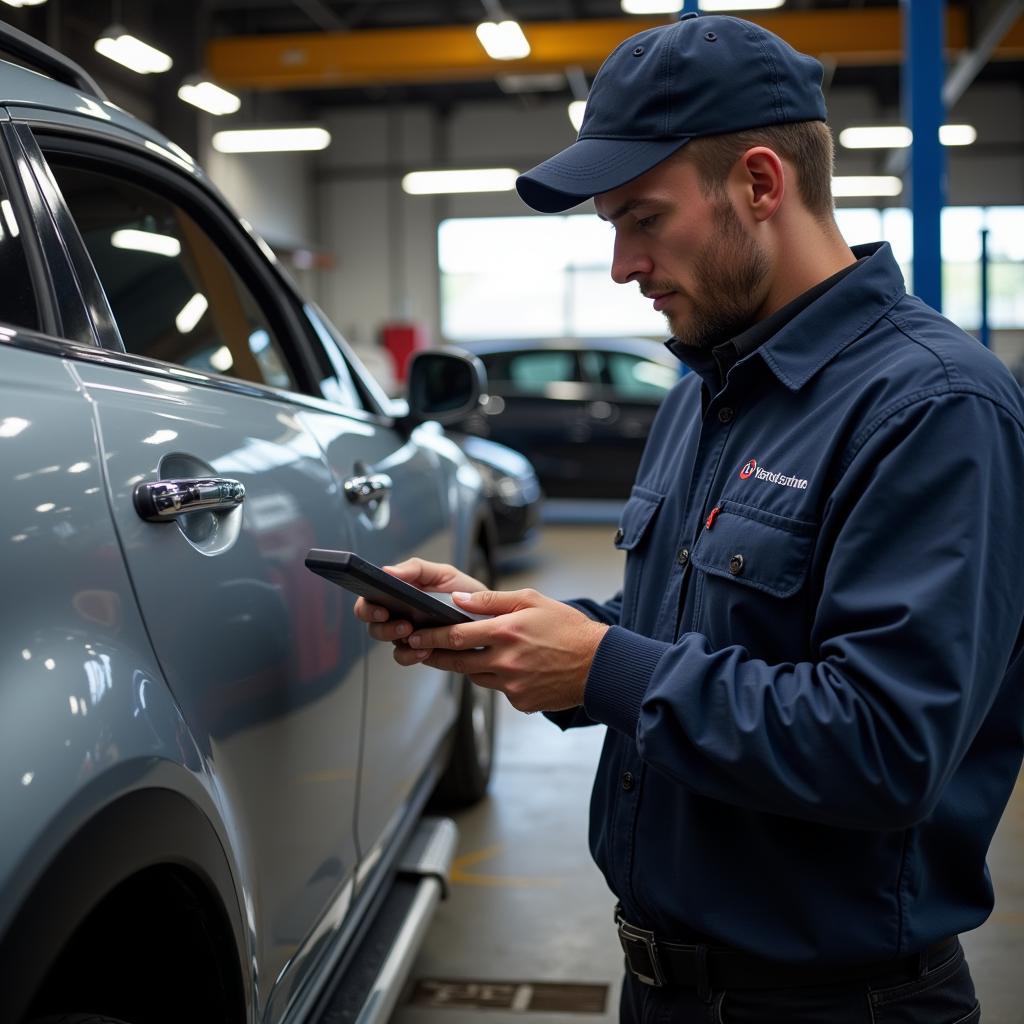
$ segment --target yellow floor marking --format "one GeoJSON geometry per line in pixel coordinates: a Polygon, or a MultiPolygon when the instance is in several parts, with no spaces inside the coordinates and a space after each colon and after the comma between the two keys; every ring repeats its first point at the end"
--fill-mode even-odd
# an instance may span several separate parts
{"type": "Polygon", "coordinates": [[[490,875],[486,874],[470,873],[467,869],[494,857],[503,849],[503,844],[496,844],[478,851],[462,855],[453,861],[450,874],[450,881],[455,884],[513,888],[552,887],[561,885],[561,879],[535,877],[490,875]]]}

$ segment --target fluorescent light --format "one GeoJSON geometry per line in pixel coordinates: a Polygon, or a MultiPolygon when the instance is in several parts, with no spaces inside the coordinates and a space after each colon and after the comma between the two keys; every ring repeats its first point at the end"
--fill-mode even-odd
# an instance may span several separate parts
{"type": "Polygon", "coordinates": [[[946,124],[939,127],[939,138],[942,145],[949,146],[961,146],[973,144],[977,137],[977,131],[972,125],[964,124],[946,124]]]}
{"type": "Polygon", "coordinates": [[[129,34],[120,26],[110,26],[94,44],[95,51],[140,74],[159,73],[165,72],[171,68],[173,63],[170,56],[129,34]]]}
{"type": "Polygon", "coordinates": [[[531,53],[530,45],[518,22],[511,20],[505,20],[500,22],[486,21],[477,25],[476,34],[488,55],[494,60],[512,60],[525,58],[531,53]]]}
{"type": "Polygon", "coordinates": [[[910,129],[904,126],[863,126],[844,129],[839,134],[839,142],[843,147],[854,149],[889,148],[905,148],[910,146],[912,142],[912,133],[910,129]]]}
{"type": "Polygon", "coordinates": [[[213,147],[220,152],[229,153],[304,151],[323,150],[330,144],[331,137],[328,131],[319,127],[306,126],[302,127],[266,129],[230,130],[215,132],[212,141],[213,147]]]}
{"type": "Polygon", "coordinates": [[[111,236],[111,243],[115,248],[140,251],[172,257],[178,256],[181,251],[180,241],[174,237],[151,232],[133,229],[120,229],[113,232],[111,236]]]}
{"type": "Polygon", "coordinates": [[[178,313],[175,320],[176,326],[180,333],[186,334],[192,331],[198,323],[208,308],[208,302],[205,296],[200,293],[196,293],[192,297],[178,313]]]}
{"type": "Polygon", "coordinates": [[[427,171],[411,172],[402,178],[402,188],[406,193],[414,195],[424,195],[435,194],[510,191],[514,189],[518,171],[508,168],[494,168],[490,169],[427,171]]]}
{"type": "Polygon", "coordinates": [[[834,197],[887,196],[896,196],[902,192],[903,184],[900,178],[896,176],[841,176],[832,178],[832,193],[834,197]]]}
{"type": "Polygon", "coordinates": [[[40,5],[46,2],[46,0],[3,0],[3,2],[14,8],[28,7],[40,5]]]}
{"type": "MultiPolygon", "coordinates": [[[[786,0],[700,0],[699,7],[702,11],[712,13],[739,10],[767,10],[781,7],[786,0]]],[[[682,10],[682,0],[621,0],[621,8],[624,13],[638,15],[661,14],[676,14],[682,10]]]]}
{"type": "MultiPolygon", "coordinates": [[[[846,148],[856,149],[907,148],[913,143],[912,130],[904,126],[863,126],[847,128],[839,133],[839,143],[846,148]]],[[[960,146],[972,144],[976,139],[977,133],[973,126],[965,124],[939,126],[939,139],[942,144],[948,146],[960,146]]]]}
{"type": "Polygon", "coordinates": [[[568,104],[568,116],[573,126],[577,133],[580,131],[585,112],[586,104],[586,100],[574,100],[568,104]]]}
{"type": "Polygon", "coordinates": [[[183,83],[178,90],[178,95],[180,99],[209,113],[218,116],[234,113],[240,108],[241,102],[239,97],[209,81],[203,81],[183,83]]]}

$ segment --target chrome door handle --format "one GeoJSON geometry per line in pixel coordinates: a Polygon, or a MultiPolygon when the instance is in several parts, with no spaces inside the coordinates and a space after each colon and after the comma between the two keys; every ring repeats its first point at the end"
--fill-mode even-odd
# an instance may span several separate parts
{"type": "Polygon", "coordinates": [[[386,473],[353,476],[343,482],[344,492],[349,502],[360,505],[365,505],[382,500],[393,488],[393,481],[386,473]]]}
{"type": "Polygon", "coordinates": [[[176,517],[198,511],[226,512],[236,508],[244,502],[245,488],[239,481],[225,478],[200,478],[196,479],[168,479],[139,484],[134,491],[134,504],[139,515],[147,521],[158,522],[168,521],[176,517]]]}

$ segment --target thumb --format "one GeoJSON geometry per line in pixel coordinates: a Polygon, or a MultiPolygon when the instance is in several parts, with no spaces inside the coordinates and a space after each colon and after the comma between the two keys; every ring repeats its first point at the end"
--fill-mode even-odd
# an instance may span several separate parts
{"type": "Polygon", "coordinates": [[[511,612],[536,605],[541,598],[535,590],[526,589],[517,591],[495,591],[485,590],[469,593],[456,591],[451,594],[455,603],[464,610],[480,614],[497,615],[511,612]]]}

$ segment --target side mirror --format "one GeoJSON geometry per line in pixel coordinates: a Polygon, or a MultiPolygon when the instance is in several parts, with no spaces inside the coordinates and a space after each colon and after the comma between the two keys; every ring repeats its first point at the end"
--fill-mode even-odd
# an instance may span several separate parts
{"type": "Polygon", "coordinates": [[[474,355],[455,349],[433,350],[416,353],[408,366],[408,419],[415,423],[433,419],[445,425],[460,421],[477,408],[486,391],[486,371],[481,361],[474,355]]]}

